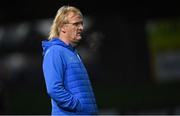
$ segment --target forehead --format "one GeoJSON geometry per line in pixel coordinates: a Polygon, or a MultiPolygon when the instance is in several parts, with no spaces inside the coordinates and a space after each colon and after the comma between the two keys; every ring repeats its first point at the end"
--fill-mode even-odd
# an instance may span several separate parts
{"type": "Polygon", "coordinates": [[[83,20],[82,16],[78,14],[73,12],[69,12],[67,16],[67,17],[69,21],[74,20],[79,20],[77,21],[81,20],[82,21],[83,20]]]}

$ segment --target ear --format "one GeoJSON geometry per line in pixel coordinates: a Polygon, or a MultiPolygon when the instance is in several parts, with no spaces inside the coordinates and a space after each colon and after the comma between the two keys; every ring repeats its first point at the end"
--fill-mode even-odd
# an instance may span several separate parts
{"type": "Polygon", "coordinates": [[[64,33],[66,33],[66,27],[64,25],[60,28],[62,29],[58,28],[58,30],[64,33]]]}

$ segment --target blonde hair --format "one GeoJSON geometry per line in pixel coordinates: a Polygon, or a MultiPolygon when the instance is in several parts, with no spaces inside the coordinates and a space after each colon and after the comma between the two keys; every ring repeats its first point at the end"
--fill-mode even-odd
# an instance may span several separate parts
{"type": "Polygon", "coordinates": [[[63,25],[63,24],[68,23],[68,21],[67,16],[69,12],[72,12],[81,16],[82,18],[83,16],[81,12],[78,8],[71,6],[62,6],[57,12],[57,13],[53,21],[53,23],[50,29],[49,35],[48,39],[50,40],[56,37],[59,37],[59,33],[60,29],[63,25]]]}

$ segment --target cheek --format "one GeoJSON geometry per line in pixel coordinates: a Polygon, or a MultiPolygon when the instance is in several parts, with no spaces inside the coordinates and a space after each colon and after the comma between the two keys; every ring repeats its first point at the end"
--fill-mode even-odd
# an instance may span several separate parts
{"type": "Polygon", "coordinates": [[[70,31],[69,34],[69,36],[73,41],[76,37],[76,33],[74,31],[70,31]]]}
{"type": "Polygon", "coordinates": [[[76,31],[74,29],[71,33],[72,36],[76,36],[76,31]]]}
{"type": "Polygon", "coordinates": [[[71,38],[75,38],[76,36],[77,31],[75,29],[71,29],[69,30],[68,31],[70,37],[71,35],[71,38]]]}

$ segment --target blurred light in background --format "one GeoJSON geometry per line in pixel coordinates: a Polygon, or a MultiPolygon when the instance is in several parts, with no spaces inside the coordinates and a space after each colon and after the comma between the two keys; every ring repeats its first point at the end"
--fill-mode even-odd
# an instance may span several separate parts
{"type": "Polygon", "coordinates": [[[149,42],[149,46],[150,50],[152,67],[154,72],[154,79],[158,82],[168,82],[180,80],[180,20],[174,19],[160,19],[158,20],[150,20],[147,24],[147,31],[149,42]]]}
{"type": "Polygon", "coordinates": [[[43,19],[45,20],[40,20],[36,21],[35,26],[36,24],[35,29],[37,32],[45,37],[48,36],[52,22],[53,22],[53,19],[43,19]]]}

